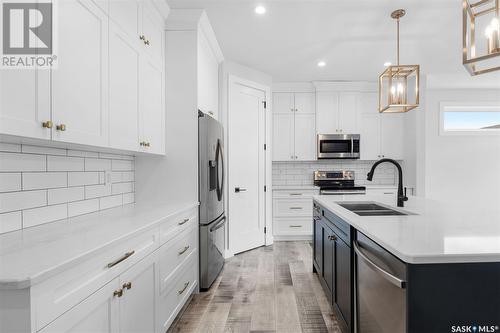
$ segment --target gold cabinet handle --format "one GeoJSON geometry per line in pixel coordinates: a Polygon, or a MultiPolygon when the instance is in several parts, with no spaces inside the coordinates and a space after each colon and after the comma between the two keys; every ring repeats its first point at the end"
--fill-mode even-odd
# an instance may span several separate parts
{"type": "Polygon", "coordinates": [[[145,144],[145,142],[140,142],[140,146],[144,146],[145,144]]]}
{"type": "Polygon", "coordinates": [[[178,222],[178,225],[182,225],[186,223],[191,219],[188,218],[183,219],[182,221],[178,222]]]}
{"type": "Polygon", "coordinates": [[[293,210],[301,210],[304,208],[302,207],[291,207],[288,209],[293,210]]]}
{"type": "Polygon", "coordinates": [[[122,257],[108,264],[107,267],[110,268],[120,263],[125,260],[131,256],[135,253],[135,251],[131,251],[126,253],[122,256],[122,257]]]}
{"type": "Polygon", "coordinates": [[[149,40],[145,40],[144,43],[144,44],[149,46],[150,45],[150,41],[149,40]]]}
{"type": "Polygon", "coordinates": [[[179,296],[180,295],[186,290],[190,283],[191,282],[187,282],[183,285],[185,286],[180,290],[178,292],[179,296]]]}
{"type": "Polygon", "coordinates": [[[150,147],[150,143],[149,142],[145,142],[145,144],[143,144],[147,147],[150,147]]]}
{"type": "Polygon", "coordinates": [[[59,124],[61,125],[56,125],[56,130],[61,131],[66,131],[66,125],[64,124],[59,124]]]}
{"type": "Polygon", "coordinates": [[[114,297],[122,297],[123,295],[123,289],[117,289],[119,290],[115,290],[113,294],[114,297]]]}
{"type": "Polygon", "coordinates": [[[139,36],[140,40],[145,41],[146,39],[144,35],[141,35],[139,36]]]}
{"type": "Polygon", "coordinates": [[[51,129],[53,126],[53,122],[49,120],[48,121],[42,122],[42,126],[45,128],[51,129]]]}
{"type": "Polygon", "coordinates": [[[302,228],[302,225],[291,225],[288,227],[293,228],[302,228]]]}
{"type": "Polygon", "coordinates": [[[178,252],[178,255],[181,255],[185,253],[190,247],[189,245],[187,246],[186,246],[181,250],[178,252]]]}
{"type": "Polygon", "coordinates": [[[332,241],[337,241],[338,240],[336,236],[332,235],[333,236],[328,236],[328,239],[332,241]]]}
{"type": "Polygon", "coordinates": [[[123,287],[123,289],[131,290],[130,289],[132,288],[132,283],[130,282],[126,282],[128,283],[124,283],[122,287],[123,287]]]}

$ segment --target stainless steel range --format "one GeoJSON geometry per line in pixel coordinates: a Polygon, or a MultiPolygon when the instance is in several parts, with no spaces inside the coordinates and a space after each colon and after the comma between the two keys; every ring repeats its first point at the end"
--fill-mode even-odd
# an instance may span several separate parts
{"type": "Polygon", "coordinates": [[[354,171],[347,171],[314,171],[314,185],[320,187],[320,195],[338,195],[361,194],[366,194],[366,187],[362,186],[355,186],[355,175],[354,171]]]}

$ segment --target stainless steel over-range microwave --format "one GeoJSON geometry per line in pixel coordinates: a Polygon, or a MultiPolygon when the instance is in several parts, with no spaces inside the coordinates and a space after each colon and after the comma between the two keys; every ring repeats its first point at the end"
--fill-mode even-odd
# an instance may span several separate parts
{"type": "Polygon", "coordinates": [[[318,134],[317,139],[317,159],[360,159],[360,134],[318,134]]]}

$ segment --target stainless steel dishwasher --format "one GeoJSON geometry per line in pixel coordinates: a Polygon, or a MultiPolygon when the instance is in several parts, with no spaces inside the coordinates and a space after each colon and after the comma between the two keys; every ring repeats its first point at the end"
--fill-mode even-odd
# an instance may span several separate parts
{"type": "Polygon", "coordinates": [[[381,247],[363,234],[358,231],[353,246],[355,254],[356,280],[356,328],[358,333],[406,333],[406,264],[381,247]]]}

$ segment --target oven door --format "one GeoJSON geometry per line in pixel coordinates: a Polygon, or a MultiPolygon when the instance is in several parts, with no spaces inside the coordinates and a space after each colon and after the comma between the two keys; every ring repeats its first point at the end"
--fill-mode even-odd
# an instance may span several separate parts
{"type": "Polygon", "coordinates": [[[360,135],[355,134],[337,135],[329,135],[319,134],[317,140],[317,155],[318,159],[360,159],[360,135]]]}

